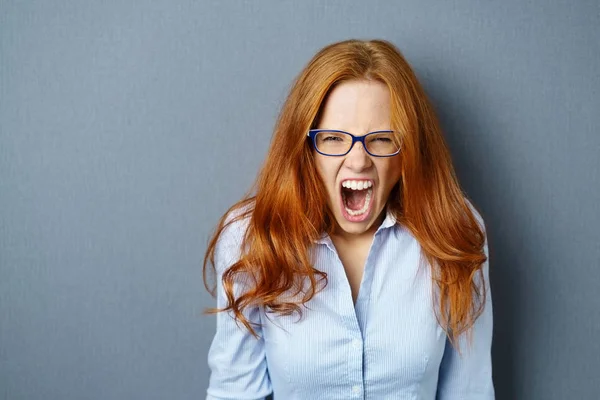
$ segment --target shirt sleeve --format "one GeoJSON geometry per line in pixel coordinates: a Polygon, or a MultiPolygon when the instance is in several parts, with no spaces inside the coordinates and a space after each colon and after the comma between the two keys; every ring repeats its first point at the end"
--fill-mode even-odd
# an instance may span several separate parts
{"type": "MultiPolygon", "coordinates": [[[[491,350],[493,325],[492,300],[489,279],[489,260],[483,264],[483,273],[486,289],[486,302],[483,312],[475,322],[472,334],[472,347],[470,347],[465,334],[461,335],[459,340],[461,355],[454,349],[447,338],[445,348],[439,371],[437,394],[436,400],[495,400],[495,394],[492,379],[491,350]]],[[[488,256],[487,234],[484,245],[484,255],[488,256]]],[[[476,214],[482,226],[485,234],[485,226],[480,216],[476,214]]]]}
{"type": "MultiPolygon", "coordinates": [[[[256,340],[241,323],[236,324],[232,312],[220,312],[216,314],[217,324],[216,332],[208,353],[208,364],[211,371],[206,400],[262,400],[273,391],[268,373],[261,327],[255,327],[252,323],[260,323],[259,307],[247,307],[242,312],[254,328],[260,338],[256,340]]],[[[239,249],[241,232],[231,229],[235,224],[224,230],[215,250],[215,265],[217,272],[217,307],[221,308],[226,306],[226,299],[221,279],[223,271],[233,264],[238,258],[240,253],[239,249]]],[[[243,285],[239,282],[234,282],[234,295],[237,296],[242,293],[243,285]]]]}

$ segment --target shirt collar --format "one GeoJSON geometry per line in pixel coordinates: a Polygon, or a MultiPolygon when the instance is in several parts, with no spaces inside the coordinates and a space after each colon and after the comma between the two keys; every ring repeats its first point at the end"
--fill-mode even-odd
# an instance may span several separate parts
{"type": "MultiPolygon", "coordinates": [[[[380,231],[381,230],[389,228],[394,226],[397,222],[395,218],[392,213],[388,210],[386,212],[386,216],[384,220],[377,230],[376,233],[380,231]]],[[[327,233],[323,233],[320,238],[315,241],[314,242],[314,243],[323,244],[327,244],[331,243],[331,239],[327,233]]]]}

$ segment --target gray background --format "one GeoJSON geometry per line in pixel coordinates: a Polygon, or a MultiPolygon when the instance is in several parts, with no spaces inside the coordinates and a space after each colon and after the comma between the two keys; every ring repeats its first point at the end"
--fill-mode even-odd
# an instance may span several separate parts
{"type": "Polygon", "coordinates": [[[201,283],[201,261],[208,236],[221,213],[247,191],[266,153],[273,124],[292,79],[319,48],[334,41],[350,38],[385,38],[397,44],[417,72],[439,112],[463,187],[482,210],[488,227],[495,323],[493,354],[497,399],[597,399],[600,364],[600,248],[597,231],[600,224],[600,115],[600,6],[598,1],[422,1],[224,2],[118,0],[98,2],[58,1],[0,1],[0,399],[203,399],[210,374],[205,360],[214,329],[214,317],[200,316],[203,308],[214,304],[201,283]]]}

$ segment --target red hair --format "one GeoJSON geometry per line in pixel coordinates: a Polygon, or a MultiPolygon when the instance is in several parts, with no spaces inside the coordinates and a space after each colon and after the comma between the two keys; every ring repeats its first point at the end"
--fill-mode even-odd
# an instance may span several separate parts
{"type": "Polygon", "coordinates": [[[309,249],[323,232],[332,233],[335,221],[327,205],[325,188],[316,170],[311,147],[306,135],[307,131],[316,124],[325,98],[337,82],[355,79],[370,79],[385,82],[391,93],[392,128],[402,134],[402,174],[400,180],[392,190],[386,205],[399,223],[407,227],[421,245],[422,254],[432,267],[432,289],[436,294],[436,317],[452,342],[472,326],[484,307],[486,295],[482,265],[487,260],[484,250],[485,236],[484,225],[480,225],[474,209],[459,186],[449,151],[433,108],[410,66],[397,48],[387,41],[377,40],[368,41],[349,40],[328,45],[319,51],[297,77],[278,118],[266,160],[253,187],[254,195],[248,194],[222,216],[208,246],[203,262],[203,276],[205,287],[215,297],[215,286],[208,288],[207,277],[209,263],[215,273],[214,256],[218,239],[229,224],[247,218],[248,225],[240,245],[241,257],[223,272],[222,283],[228,302],[227,307],[206,309],[207,314],[230,311],[254,336],[258,336],[242,312],[247,306],[262,306],[281,314],[302,313],[300,306],[312,299],[323,287],[316,287],[319,282],[327,283],[327,274],[314,268],[309,257],[309,249]],[[236,298],[233,289],[234,281],[243,276],[250,276],[252,284],[236,298]],[[304,294],[298,302],[284,301],[283,294],[289,291],[304,294]],[[306,278],[311,284],[304,290],[306,278]]]}

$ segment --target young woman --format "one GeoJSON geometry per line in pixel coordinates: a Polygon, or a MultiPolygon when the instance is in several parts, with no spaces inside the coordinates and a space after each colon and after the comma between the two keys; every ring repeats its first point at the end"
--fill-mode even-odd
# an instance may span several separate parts
{"type": "Polygon", "coordinates": [[[318,52],[296,79],[278,120],[268,155],[255,185],[255,192],[234,205],[221,219],[204,259],[204,284],[215,294],[206,282],[209,269],[215,276],[217,304],[217,330],[207,357],[211,372],[207,399],[261,399],[273,392],[275,400],[352,399],[494,399],[491,369],[492,311],[485,227],[480,214],[461,190],[438,122],[431,105],[408,63],[391,43],[379,40],[367,41],[352,40],[331,44],[318,52]]]}

